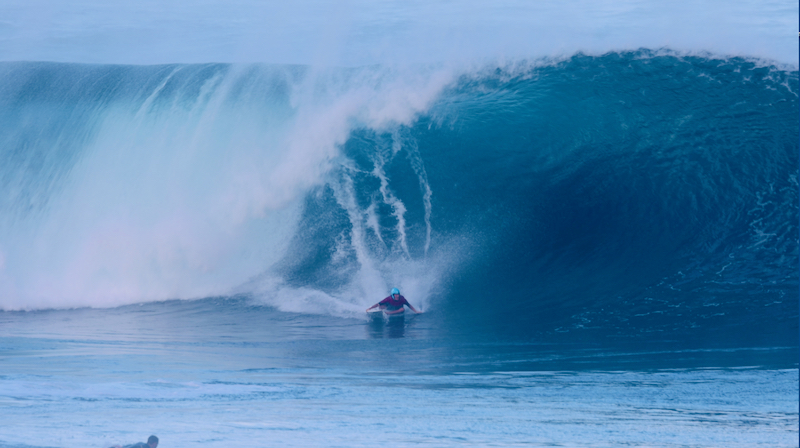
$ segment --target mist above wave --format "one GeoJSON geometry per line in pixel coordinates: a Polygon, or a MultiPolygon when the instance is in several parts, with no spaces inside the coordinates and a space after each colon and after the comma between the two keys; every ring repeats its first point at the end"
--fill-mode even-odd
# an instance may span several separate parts
{"type": "Polygon", "coordinates": [[[0,3],[0,61],[27,60],[131,64],[245,62],[323,65],[346,65],[460,62],[567,56],[579,51],[594,54],[631,49],[668,47],[684,52],[702,51],[725,55],[761,57],[797,67],[798,4],[779,1],[726,2],[717,0],[701,2],[613,1],[532,2],[508,0],[498,2],[350,1],[334,3],[316,0],[285,3],[249,1],[192,3],[179,1],[163,2],[154,0],[108,4],[91,0],[74,2],[13,0],[0,3]]]}

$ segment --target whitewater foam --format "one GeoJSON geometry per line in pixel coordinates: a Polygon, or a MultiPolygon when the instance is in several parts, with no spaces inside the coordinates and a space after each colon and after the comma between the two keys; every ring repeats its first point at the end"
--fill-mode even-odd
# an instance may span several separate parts
{"type": "MultiPolygon", "coordinates": [[[[65,156],[30,130],[19,125],[8,138],[12,147],[47,160],[50,171],[37,173],[29,168],[39,162],[27,156],[16,163],[11,159],[2,174],[7,190],[18,193],[3,198],[4,221],[0,247],[8,263],[4,265],[2,288],[4,309],[88,306],[115,306],[131,302],[224,295],[280,260],[297,229],[305,194],[327,183],[330,170],[342,166],[340,149],[354,128],[393,129],[408,123],[426,108],[453,76],[446,70],[406,73],[377,68],[343,72],[292,67],[180,66],[143,68],[71,66],[63,73],[62,66],[17,64],[8,77],[55,77],[55,87],[45,87],[43,98],[55,108],[56,114],[39,116],[48,126],[58,122],[58,114],[82,115],[78,126],[56,130],[56,139],[77,142],[65,156]],[[77,104],[63,101],[62,89],[85,92],[77,104]],[[43,197],[38,213],[32,214],[24,201],[33,196],[43,197]],[[52,177],[63,179],[52,187],[52,177]]],[[[397,232],[404,233],[403,206],[384,185],[383,194],[397,208],[397,232]]],[[[365,267],[364,288],[374,289],[368,253],[360,253],[358,262],[365,267]]],[[[6,99],[44,86],[24,82],[6,92],[6,99]]],[[[5,104],[23,113],[37,103],[14,103],[7,99],[5,104]]],[[[361,232],[360,218],[353,216],[354,232],[361,232]]],[[[357,233],[351,241],[365,239],[357,233]]]]}

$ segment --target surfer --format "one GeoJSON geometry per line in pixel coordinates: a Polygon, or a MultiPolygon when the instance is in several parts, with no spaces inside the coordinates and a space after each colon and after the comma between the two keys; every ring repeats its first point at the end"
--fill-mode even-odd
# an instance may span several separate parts
{"type": "Polygon", "coordinates": [[[367,309],[367,312],[376,307],[380,307],[387,315],[398,314],[404,312],[404,305],[408,306],[413,311],[418,314],[422,312],[416,309],[401,295],[398,288],[393,288],[391,291],[391,295],[385,298],[379,302],[367,309]]]}
{"type": "Polygon", "coordinates": [[[159,442],[159,438],[154,435],[152,435],[148,438],[147,443],[140,442],[132,445],[127,445],[124,447],[119,446],[121,445],[116,445],[110,448],[157,448],[159,442]]]}

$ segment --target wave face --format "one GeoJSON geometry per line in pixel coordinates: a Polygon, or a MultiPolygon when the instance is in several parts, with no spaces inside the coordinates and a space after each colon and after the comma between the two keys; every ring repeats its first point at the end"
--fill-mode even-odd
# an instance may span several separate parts
{"type": "Polygon", "coordinates": [[[9,309],[118,305],[146,301],[242,294],[285,311],[356,316],[395,285],[413,302],[455,325],[483,326],[525,337],[544,334],[596,334],[613,338],[658,334],[796,345],[798,273],[798,74],[751,61],[637,51],[466,69],[373,67],[327,71],[297,66],[174,65],[145,67],[10,62],[1,66],[0,155],[0,308],[9,309]]]}
{"type": "Polygon", "coordinates": [[[486,239],[481,253],[453,284],[454,294],[495,322],[515,322],[511,327],[523,332],[554,326],[556,331],[593,330],[604,336],[669,333],[708,339],[794,341],[797,327],[798,253],[798,132],[797,73],[779,73],[744,61],[700,58],[646,57],[641,52],[591,57],[578,57],[516,76],[499,71],[495,75],[463,80],[434,115],[443,125],[431,133],[424,120],[414,129],[442,210],[436,214],[446,233],[465,225],[486,239]]]}

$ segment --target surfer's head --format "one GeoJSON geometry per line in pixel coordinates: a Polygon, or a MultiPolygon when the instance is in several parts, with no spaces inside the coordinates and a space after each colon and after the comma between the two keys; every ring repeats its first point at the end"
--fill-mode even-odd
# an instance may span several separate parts
{"type": "Polygon", "coordinates": [[[150,448],[155,448],[158,446],[159,440],[155,435],[151,435],[148,439],[147,443],[150,448]]]}
{"type": "Polygon", "coordinates": [[[400,293],[399,289],[397,288],[393,288],[391,291],[391,295],[393,296],[395,295],[399,295],[400,293]]]}

